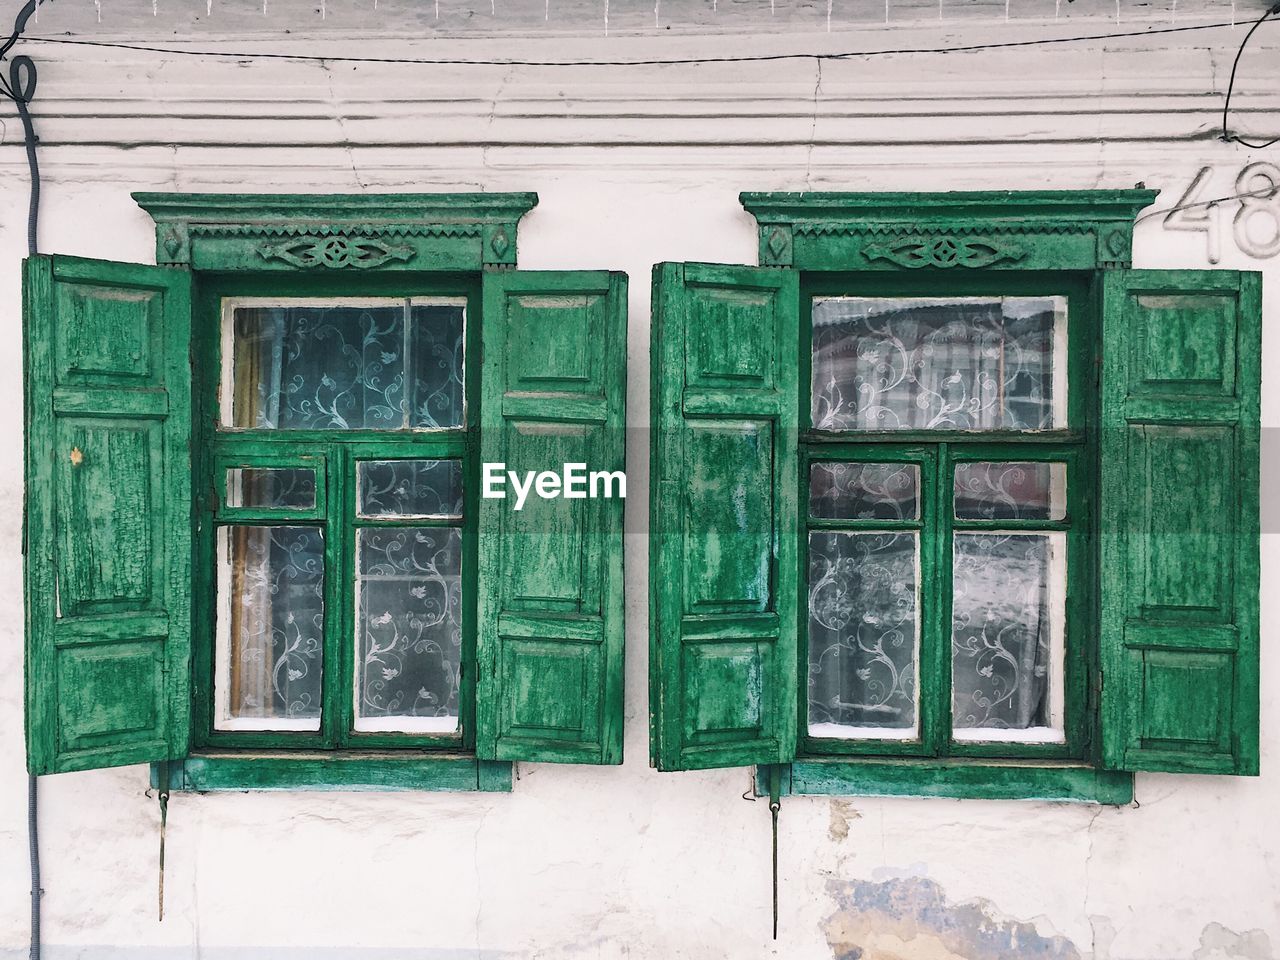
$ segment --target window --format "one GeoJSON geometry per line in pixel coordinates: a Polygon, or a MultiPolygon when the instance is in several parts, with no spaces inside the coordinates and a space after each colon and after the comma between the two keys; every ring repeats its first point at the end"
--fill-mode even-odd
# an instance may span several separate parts
{"type": "Polygon", "coordinates": [[[624,470],[626,277],[600,271],[516,271],[516,222],[537,200],[525,194],[322,197],[148,194],[137,197],[156,221],[158,267],[42,255],[26,262],[24,295],[27,384],[27,607],[28,767],[42,773],[151,762],[154,780],[173,789],[327,788],[511,789],[511,760],[595,763],[621,762],[623,635],[621,498],[532,500],[524,505],[480,496],[480,464],[493,461],[522,476],[578,463],[609,473],[624,470]]]}
{"type": "Polygon", "coordinates": [[[468,381],[467,320],[479,293],[459,287],[406,297],[241,297],[215,291],[219,375],[204,386],[210,429],[207,486],[216,492],[211,545],[213,615],[212,704],[204,742],[218,746],[307,743],[323,746],[460,745],[473,723],[474,667],[476,504],[468,501],[464,477],[476,474],[475,448],[466,444],[468,381]]]}
{"type": "Polygon", "coordinates": [[[1137,190],[984,194],[743,194],[743,203],[758,221],[761,267],[665,263],[654,269],[651,576],[651,756],[662,771],[754,764],[773,791],[1129,801],[1133,771],[1257,773],[1259,279],[1255,273],[1133,270],[1128,266],[1132,220],[1155,194],[1137,190]]]}
{"type": "Polygon", "coordinates": [[[801,447],[807,663],[803,678],[806,714],[802,749],[811,753],[937,756],[952,754],[1080,756],[1084,671],[1077,667],[1089,635],[1080,600],[1088,594],[1086,478],[1093,476],[1083,430],[1069,425],[1069,389],[1089,383],[1088,369],[1069,371],[1070,343],[1085,331],[1085,298],[1060,295],[852,296],[809,292],[809,431],[801,447]]]}

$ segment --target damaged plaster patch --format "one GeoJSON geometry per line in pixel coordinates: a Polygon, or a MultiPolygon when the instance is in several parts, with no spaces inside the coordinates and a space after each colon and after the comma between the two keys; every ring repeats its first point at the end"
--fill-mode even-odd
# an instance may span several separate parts
{"type": "Polygon", "coordinates": [[[838,909],[823,922],[823,930],[836,960],[1046,960],[1081,960],[1081,953],[1072,941],[1062,936],[1043,937],[1031,923],[1002,916],[989,901],[975,900],[957,904],[949,903],[940,884],[927,878],[896,878],[884,882],[832,880],[827,885],[838,909]]]}
{"type": "Polygon", "coordinates": [[[1199,947],[1192,956],[1192,960],[1275,960],[1268,934],[1259,929],[1254,929],[1238,934],[1218,923],[1210,923],[1202,930],[1199,947]]]}
{"type": "Polygon", "coordinates": [[[835,841],[843,840],[848,837],[850,821],[861,819],[861,815],[848,800],[833,798],[830,802],[829,823],[828,832],[831,839],[835,841]]]}

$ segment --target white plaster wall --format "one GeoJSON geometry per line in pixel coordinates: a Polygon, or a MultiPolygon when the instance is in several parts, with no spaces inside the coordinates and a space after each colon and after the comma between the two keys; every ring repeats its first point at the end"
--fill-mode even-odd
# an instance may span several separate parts
{"type": "MultiPolygon", "coordinates": [[[[961,912],[950,940],[869,915],[860,941],[870,958],[1084,957],[1099,960],[1273,960],[1280,951],[1280,660],[1280,593],[1263,586],[1263,776],[1256,779],[1139,775],[1134,807],[939,800],[790,798],[781,809],[781,938],[770,941],[768,809],[743,799],[748,769],[660,775],[647,767],[647,542],[637,534],[627,540],[626,762],[619,768],[521,764],[511,795],[285,793],[175,796],[170,807],[166,921],[155,921],[158,811],[142,767],[54,776],[40,781],[46,957],[403,958],[489,957],[695,958],[832,957],[823,923],[835,912],[832,884],[914,877],[935,881],[950,906],[981,900],[990,916],[1031,923],[999,945],[961,912]]],[[[296,191],[537,190],[541,204],[521,223],[520,266],[528,268],[614,268],[630,273],[629,418],[643,428],[647,409],[650,265],[665,259],[755,263],[755,226],[736,201],[740,189],[1026,189],[1158,186],[1168,207],[1204,164],[1215,170],[1208,197],[1231,194],[1241,165],[1266,156],[1215,141],[1214,124],[1237,33],[954,56],[814,62],[623,69],[393,67],[204,61],[115,51],[42,47],[37,119],[44,146],[43,251],[152,262],[154,235],[130,190],[296,191]]],[[[4,113],[0,157],[0,957],[25,955],[28,889],[22,725],[20,260],[25,252],[26,169],[15,119],[4,113]]],[[[691,50],[726,53],[723,41],[402,44],[416,55],[670,56],[691,50]]],[[[1263,427],[1280,427],[1280,259],[1255,260],[1235,249],[1227,219],[1221,266],[1265,270],[1263,427]]],[[[1280,133],[1280,26],[1261,29],[1240,83],[1241,124],[1280,133]]],[[[834,49],[1024,37],[1040,27],[965,29],[947,25],[923,31],[788,38],[789,49],[834,49]]],[[[1136,228],[1136,266],[1205,267],[1204,235],[1167,232],[1153,216],[1136,228]]],[[[1280,578],[1280,516],[1265,500],[1280,476],[1280,433],[1265,430],[1263,584],[1280,578]]],[[[631,529],[639,528],[647,500],[647,435],[637,429],[629,449],[631,529]]],[[[732,50],[777,49],[783,40],[733,38],[732,50]]],[[[350,41],[343,52],[386,51],[394,41],[350,41]]]]}

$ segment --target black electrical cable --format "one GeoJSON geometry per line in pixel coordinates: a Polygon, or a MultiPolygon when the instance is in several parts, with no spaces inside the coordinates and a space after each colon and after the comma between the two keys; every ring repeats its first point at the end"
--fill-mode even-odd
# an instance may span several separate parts
{"type": "MultiPolygon", "coordinates": [[[[29,57],[20,55],[11,60],[9,75],[9,86],[23,125],[26,151],[30,174],[30,191],[27,230],[29,256],[37,253],[37,232],[40,196],[40,178],[37,153],[37,141],[29,108],[29,104],[35,92],[37,76],[35,65],[29,57]]],[[[30,5],[33,9],[38,0],[31,0],[30,5]]]]}
{"type": "Polygon", "coordinates": [[[1252,26],[1246,34],[1234,59],[1223,108],[1221,140],[1228,143],[1236,142],[1253,149],[1263,149],[1280,142],[1280,136],[1265,142],[1252,142],[1229,132],[1228,119],[1231,99],[1239,63],[1245,49],[1254,32],[1269,18],[1280,14],[1280,3],[1276,3],[1265,12],[1252,26]]]}
{"type": "Polygon", "coordinates": [[[244,60],[265,59],[331,63],[368,63],[422,65],[573,67],[605,66],[610,67],[688,65],[708,63],[735,63],[777,61],[795,59],[830,60],[853,59],[900,55],[946,54],[1162,35],[1236,27],[1234,22],[1216,23],[1097,34],[945,47],[887,48],[829,53],[786,53],[737,56],[618,60],[543,60],[498,58],[481,59],[368,57],[344,55],[297,54],[277,52],[243,52],[165,47],[122,42],[46,37],[28,37],[28,41],[76,46],[89,46],[184,56],[244,60]]]}
{"type": "MultiPolygon", "coordinates": [[[[7,84],[0,78],[0,93],[14,101],[23,125],[26,152],[30,175],[30,193],[27,228],[28,254],[35,255],[38,251],[38,219],[40,196],[40,178],[37,154],[37,141],[29,108],[36,89],[37,71],[31,58],[21,54],[11,60],[7,84]]],[[[41,960],[41,876],[38,833],[38,777],[29,774],[27,817],[31,890],[30,960],[41,960]]],[[[0,47],[1,61],[21,36],[41,0],[28,0],[16,17],[13,31],[0,47]]]]}

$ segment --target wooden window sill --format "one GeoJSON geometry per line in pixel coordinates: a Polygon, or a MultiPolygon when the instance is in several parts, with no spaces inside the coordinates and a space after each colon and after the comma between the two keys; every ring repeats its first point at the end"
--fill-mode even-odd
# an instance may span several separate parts
{"type": "MultiPolygon", "coordinates": [[[[1102,770],[1081,764],[1052,762],[897,759],[826,759],[804,758],[782,767],[782,793],[789,795],[936,797],[959,799],[1009,799],[1125,805],[1133,801],[1133,775],[1127,772],[1102,770]]],[[[769,794],[765,767],[757,767],[757,795],[769,794]]]]}
{"type": "MultiPolygon", "coordinates": [[[[480,760],[472,755],[456,753],[388,752],[206,752],[168,763],[170,790],[187,792],[287,790],[509,792],[512,788],[512,766],[510,762],[480,760]]],[[[161,764],[151,764],[151,785],[158,787],[161,764]]]]}

